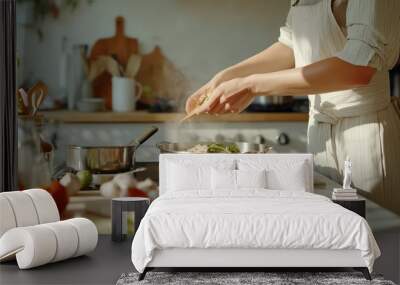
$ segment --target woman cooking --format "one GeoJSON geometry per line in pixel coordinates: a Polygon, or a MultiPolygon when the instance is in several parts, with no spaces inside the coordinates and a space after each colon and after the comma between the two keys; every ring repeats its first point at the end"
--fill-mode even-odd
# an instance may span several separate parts
{"type": "Polygon", "coordinates": [[[391,102],[389,86],[389,71],[397,62],[400,52],[400,0],[293,0],[285,26],[281,28],[279,41],[260,53],[240,63],[221,71],[209,82],[192,95],[186,102],[186,113],[199,113],[219,114],[229,112],[241,112],[251,103],[255,96],[299,96],[308,95],[310,103],[310,115],[308,129],[308,150],[314,154],[317,171],[339,182],[345,158],[349,157],[353,163],[353,183],[355,187],[362,190],[362,194],[400,214],[400,115],[399,102],[391,102]]]}

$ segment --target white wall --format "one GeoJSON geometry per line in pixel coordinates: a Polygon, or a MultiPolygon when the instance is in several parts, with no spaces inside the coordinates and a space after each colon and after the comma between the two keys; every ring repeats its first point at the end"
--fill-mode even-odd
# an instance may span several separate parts
{"type": "Polygon", "coordinates": [[[149,52],[156,44],[160,45],[166,55],[186,76],[192,89],[197,88],[219,70],[251,55],[258,52],[277,40],[280,25],[284,23],[289,6],[289,0],[95,0],[93,4],[88,6],[85,1],[81,0],[80,8],[74,12],[63,11],[59,20],[48,19],[43,24],[44,39],[41,43],[33,29],[28,30],[25,40],[24,77],[35,80],[41,79],[48,83],[52,93],[56,93],[59,80],[59,56],[61,49],[61,40],[63,36],[68,37],[71,44],[80,43],[92,45],[97,39],[112,36],[114,32],[114,18],[120,14],[126,18],[126,34],[139,39],[141,52],[149,52]]]}

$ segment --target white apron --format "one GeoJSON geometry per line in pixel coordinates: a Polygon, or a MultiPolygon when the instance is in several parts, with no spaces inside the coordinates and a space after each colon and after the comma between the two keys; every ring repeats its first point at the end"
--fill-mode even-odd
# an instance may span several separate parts
{"type": "MultiPolygon", "coordinates": [[[[353,183],[355,187],[362,190],[362,194],[382,205],[400,213],[400,114],[397,103],[391,103],[389,85],[389,75],[388,70],[391,63],[383,61],[394,61],[394,56],[380,56],[372,59],[373,54],[368,55],[368,49],[354,49],[355,44],[349,48],[349,40],[356,32],[346,37],[336,21],[331,8],[331,0],[307,0],[292,8],[289,14],[287,27],[282,28],[280,41],[291,46],[295,55],[296,67],[304,66],[320,60],[334,56],[341,58],[341,51],[345,61],[347,56],[359,57],[361,61],[368,56],[367,60],[375,63],[378,70],[368,86],[344,91],[313,95],[309,96],[310,104],[310,115],[308,131],[308,148],[315,156],[316,170],[341,183],[344,160],[348,157],[353,161],[353,183]],[[366,50],[366,54],[361,53],[366,50]]],[[[358,27],[366,30],[361,33],[370,40],[381,41],[376,44],[386,48],[385,39],[373,39],[374,34],[368,34],[369,30],[364,27],[358,27]]],[[[399,52],[397,45],[392,52],[399,52]]],[[[381,49],[382,53],[391,51],[381,49]]]]}

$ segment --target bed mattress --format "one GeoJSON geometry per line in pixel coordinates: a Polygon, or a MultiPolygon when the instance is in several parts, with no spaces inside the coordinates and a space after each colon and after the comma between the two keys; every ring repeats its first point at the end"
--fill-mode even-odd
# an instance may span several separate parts
{"type": "Polygon", "coordinates": [[[172,192],[164,194],[153,202],[141,223],[134,238],[132,245],[132,261],[136,269],[140,272],[151,262],[157,250],[170,249],[303,249],[359,250],[366,266],[371,271],[375,260],[380,254],[379,248],[365,219],[354,213],[334,203],[327,198],[319,195],[305,192],[251,189],[228,193],[223,193],[219,196],[213,195],[199,195],[197,191],[172,192]]]}

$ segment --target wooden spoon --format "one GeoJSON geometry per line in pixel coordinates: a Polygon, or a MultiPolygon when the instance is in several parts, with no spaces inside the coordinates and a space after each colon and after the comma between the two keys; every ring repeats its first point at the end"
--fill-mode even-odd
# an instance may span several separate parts
{"type": "Polygon", "coordinates": [[[118,64],[117,60],[110,56],[106,56],[107,64],[107,71],[113,76],[122,76],[123,69],[119,63],[118,64]]]}
{"type": "Polygon", "coordinates": [[[128,62],[126,68],[125,75],[126,77],[135,78],[140,68],[141,64],[141,56],[136,54],[133,54],[129,57],[128,62]]]}
{"type": "Polygon", "coordinates": [[[89,81],[93,81],[94,80],[101,74],[105,71],[107,70],[107,60],[106,56],[100,56],[99,58],[91,62],[89,70],[89,74],[88,77],[89,81]]]}
{"type": "Polygon", "coordinates": [[[29,113],[29,107],[28,96],[24,89],[22,88],[21,88],[16,92],[17,96],[18,110],[20,114],[24,115],[28,115],[29,113]]]}
{"type": "Polygon", "coordinates": [[[28,98],[29,110],[30,114],[34,116],[36,113],[41,104],[44,100],[48,93],[48,88],[46,84],[41,81],[38,81],[34,86],[30,88],[27,94],[28,94],[28,98]]]}

